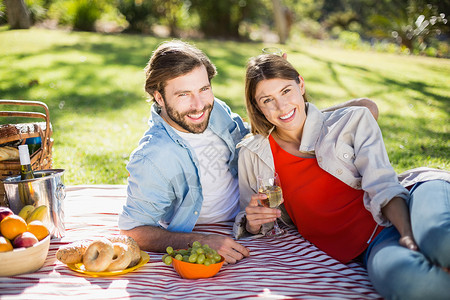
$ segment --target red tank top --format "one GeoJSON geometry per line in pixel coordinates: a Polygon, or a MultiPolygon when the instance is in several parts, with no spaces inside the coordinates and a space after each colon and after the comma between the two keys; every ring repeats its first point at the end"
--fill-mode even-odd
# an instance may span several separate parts
{"type": "Polygon", "coordinates": [[[283,192],[284,204],[289,215],[303,237],[334,258],[345,263],[361,254],[368,246],[368,240],[374,238],[382,229],[381,225],[377,228],[375,236],[373,233],[377,225],[369,211],[365,209],[363,202],[363,191],[354,189],[320,168],[315,158],[300,158],[286,152],[274,140],[270,135],[269,140],[274,159],[275,169],[279,176],[283,192]]]}

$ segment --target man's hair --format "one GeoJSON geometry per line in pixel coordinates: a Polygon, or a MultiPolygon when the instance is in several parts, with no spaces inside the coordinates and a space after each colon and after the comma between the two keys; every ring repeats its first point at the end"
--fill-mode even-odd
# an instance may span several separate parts
{"type": "MultiPolygon", "coordinates": [[[[270,79],[281,79],[294,80],[299,84],[299,74],[295,68],[285,59],[279,56],[271,54],[264,54],[250,59],[247,65],[245,88],[245,92],[247,113],[251,126],[251,130],[253,134],[260,134],[264,136],[268,135],[270,130],[274,125],[269,122],[259,108],[256,101],[255,96],[257,84],[263,80],[270,79]]],[[[306,95],[303,95],[306,103],[307,100],[306,95]]]]}
{"type": "Polygon", "coordinates": [[[153,53],[145,69],[146,78],[145,85],[145,91],[150,95],[150,100],[154,100],[154,92],[157,91],[164,97],[164,91],[167,81],[186,74],[198,67],[204,65],[207,71],[209,82],[217,73],[216,68],[202,51],[195,47],[187,43],[177,40],[167,42],[163,42],[153,53]]]}

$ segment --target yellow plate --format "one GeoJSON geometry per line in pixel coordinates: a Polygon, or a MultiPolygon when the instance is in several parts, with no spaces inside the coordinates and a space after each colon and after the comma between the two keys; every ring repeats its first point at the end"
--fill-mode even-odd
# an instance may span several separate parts
{"type": "Polygon", "coordinates": [[[140,251],[141,256],[140,260],[138,264],[132,267],[119,271],[113,271],[95,272],[87,271],[85,268],[84,264],[80,263],[72,264],[67,264],[68,267],[73,271],[88,275],[95,277],[100,277],[115,276],[125,274],[133,271],[147,263],[150,259],[148,254],[144,251],[140,251]]]}

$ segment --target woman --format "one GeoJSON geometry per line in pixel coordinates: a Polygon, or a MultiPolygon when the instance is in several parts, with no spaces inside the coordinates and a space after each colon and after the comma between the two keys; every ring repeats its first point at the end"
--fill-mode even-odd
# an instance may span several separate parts
{"type": "Polygon", "coordinates": [[[450,172],[422,168],[403,174],[405,187],[400,184],[397,176],[389,162],[380,130],[375,120],[367,109],[359,107],[350,107],[323,113],[305,99],[305,84],[303,79],[291,64],[284,59],[275,55],[261,55],[248,61],[246,77],[246,104],[253,135],[240,143],[239,166],[239,179],[241,198],[241,211],[236,219],[235,228],[236,239],[248,234],[260,236],[269,230],[272,223],[276,218],[289,219],[297,227],[300,234],[329,255],[344,263],[361,257],[374,286],[385,298],[426,299],[449,297],[450,275],[448,271],[450,262],[450,172]],[[279,210],[260,206],[259,201],[267,196],[257,194],[256,179],[257,175],[269,175],[278,172],[283,192],[284,206],[287,216],[279,210]]]}

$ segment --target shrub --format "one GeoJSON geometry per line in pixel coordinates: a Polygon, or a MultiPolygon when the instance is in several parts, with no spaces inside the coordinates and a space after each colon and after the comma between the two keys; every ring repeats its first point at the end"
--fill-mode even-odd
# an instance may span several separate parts
{"type": "Polygon", "coordinates": [[[450,46],[448,42],[447,41],[443,41],[441,42],[437,42],[437,56],[446,58],[450,58],[450,46]]]}
{"type": "Polygon", "coordinates": [[[84,31],[95,31],[95,22],[99,19],[101,15],[101,11],[97,1],[91,0],[75,0],[73,4],[72,8],[74,12],[73,21],[73,28],[84,31]]]}
{"type": "Polygon", "coordinates": [[[191,0],[192,5],[189,7],[199,15],[200,24],[199,25],[200,29],[206,36],[211,37],[239,38],[239,29],[241,22],[247,19],[251,19],[252,14],[253,14],[261,8],[261,4],[255,0],[248,0],[244,1],[236,0],[223,0],[219,1],[203,0],[191,0]]]}
{"type": "Polygon", "coordinates": [[[154,13],[154,6],[152,0],[144,0],[140,1],[130,0],[118,0],[118,4],[117,7],[121,14],[124,16],[128,23],[127,31],[138,32],[145,32],[149,30],[151,17],[154,13]]]}
{"type": "Polygon", "coordinates": [[[64,0],[54,2],[51,6],[48,13],[50,17],[58,20],[59,24],[68,25],[72,26],[73,29],[85,31],[95,31],[95,22],[100,18],[102,11],[102,6],[103,2],[100,0],[64,0]]]}
{"type": "Polygon", "coordinates": [[[298,27],[300,31],[304,36],[309,37],[315,39],[324,39],[328,37],[328,35],[326,31],[320,23],[316,21],[309,19],[304,19],[299,22],[298,27]]]}
{"type": "Polygon", "coordinates": [[[44,20],[47,16],[47,10],[45,7],[45,1],[43,0],[26,0],[25,2],[30,12],[32,22],[35,23],[44,20]]]}
{"type": "Polygon", "coordinates": [[[5,10],[6,8],[3,2],[0,2],[0,25],[8,23],[7,22],[6,16],[6,12],[5,10]]]}
{"type": "Polygon", "coordinates": [[[357,49],[361,43],[361,39],[359,34],[356,32],[344,31],[342,31],[339,33],[338,40],[341,42],[346,46],[351,48],[353,49],[357,49]]]}
{"type": "Polygon", "coordinates": [[[358,17],[355,12],[351,11],[340,11],[332,13],[331,13],[325,21],[324,23],[327,28],[331,29],[335,27],[342,28],[340,29],[346,30],[350,29],[350,27],[353,23],[358,22],[359,22],[358,17]]]}

